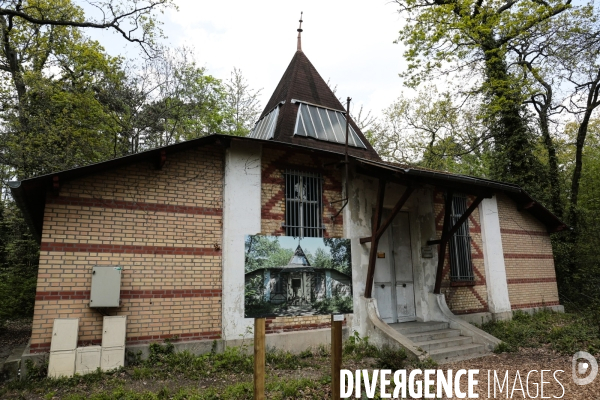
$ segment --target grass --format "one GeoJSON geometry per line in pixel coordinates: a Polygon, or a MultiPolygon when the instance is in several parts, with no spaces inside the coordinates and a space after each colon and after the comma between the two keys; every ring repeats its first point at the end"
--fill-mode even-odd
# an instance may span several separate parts
{"type": "Polygon", "coordinates": [[[485,331],[502,340],[502,344],[497,347],[496,352],[514,352],[521,348],[534,348],[546,346],[562,354],[573,354],[578,351],[584,350],[592,354],[600,353],[600,333],[597,326],[591,323],[589,319],[577,314],[561,313],[550,310],[543,310],[531,315],[519,311],[515,312],[511,321],[501,321],[485,323],[480,327],[485,331]]]}
{"type": "MultiPolygon", "coordinates": [[[[109,399],[135,400],[172,399],[246,399],[252,397],[253,387],[252,377],[253,367],[253,356],[246,346],[226,348],[222,353],[216,352],[216,345],[209,354],[195,355],[187,351],[176,352],[172,343],[167,341],[163,344],[151,344],[149,358],[143,360],[140,354],[127,354],[129,366],[105,373],[99,370],[90,374],[68,378],[52,379],[46,378],[47,364],[34,368],[26,380],[9,382],[0,387],[0,398],[15,399],[27,398],[38,399],[102,400],[109,399]]],[[[314,398],[320,399],[329,392],[330,378],[330,349],[324,345],[295,354],[288,352],[271,350],[266,353],[266,377],[265,388],[268,399],[314,398]]],[[[397,369],[404,368],[406,356],[403,351],[385,347],[380,349],[370,343],[368,338],[355,334],[343,344],[344,368],[358,369],[369,368],[382,368],[397,369]]]]}

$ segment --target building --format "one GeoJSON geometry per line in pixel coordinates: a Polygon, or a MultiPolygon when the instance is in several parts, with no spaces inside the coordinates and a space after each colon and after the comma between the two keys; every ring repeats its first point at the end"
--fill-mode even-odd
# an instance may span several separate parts
{"type": "MultiPolygon", "coordinates": [[[[131,349],[143,349],[151,342],[175,337],[178,344],[199,351],[210,349],[213,339],[234,345],[253,323],[244,317],[244,237],[249,234],[338,237],[352,239],[354,314],[346,318],[346,328],[370,336],[374,343],[400,344],[418,358],[427,350],[441,360],[449,356],[424,345],[415,332],[426,329],[452,329],[475,343],[446,346],[461,351],[450,356],[489,350],[497,341],[465,322],[511,317],[513,309],[560,308],[549,233],[564,229],[566,225],[516,185],[382,162],[356,124],[349,118],[349,144],[345,145],[346,111],[298,45],[297,50],[249,138],[213,135],[100,163],[11,183],[11,190],[41,246],[33,331],[26,357],[49,351],[54,318],[80,317],[79,340],[81,346],[100,342],[103,315],[127,315],[126,345],[131,349]],[[90,307],[92,267],[115,266],[122,268],[119,307],[105,308],[90,307]],[[299,202],[291,194],[299,184],[308,194],[299,202]],[[406,321],[427,322],[417,326],[406,321]]],[[[267,321],[267,345],[298,350],[329,340],[330,316],[273,318],[267,321]]]]}

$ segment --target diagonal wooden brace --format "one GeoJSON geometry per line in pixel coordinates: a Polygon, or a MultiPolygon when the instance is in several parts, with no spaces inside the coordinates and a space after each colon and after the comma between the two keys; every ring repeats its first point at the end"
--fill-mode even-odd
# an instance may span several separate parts
{"type": "Polygon", "coordinates": [[[447,244],[449,240],[457,231],[478,206],[485,197],[483,196],[478,196],[457,221],[449,230],[448,228],[450,225],[450,217],[453,193],[452,191],[448,191],[446,195],[442,236],[439,242],[438,264],[437,268],[435,285],[434,290],[434,294],[439,294],[441,290],[441,283],[443,276],[443,267],[446,251],[447,244]]]}

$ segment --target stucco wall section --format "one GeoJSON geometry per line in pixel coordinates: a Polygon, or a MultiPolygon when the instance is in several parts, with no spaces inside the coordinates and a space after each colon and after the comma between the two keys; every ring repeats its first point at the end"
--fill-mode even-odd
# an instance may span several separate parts
{"type": "MultiPolygon", "coordinates": [[[[446,297],[446,301],[451,311],[456,314],[462,314],[482,312],[488,312],[486,279],[483,255],[479,210],[477,207],[470,216],[468,220],[471,239],[471,257],[475,279],[474,286],[453,286],[450,280],[450,260],[449,245],[447,248],[443,270],[443,277],[441,291],[446,297]]],[[[437,237],[440,238],[442,233],[444,214],[444,197],[442,191],[434,191],[434,207],[437,237]]],[[[474,199],[471,195],[467,197],[467,207],[469,207],[474,199]]]]}
{"type": "MultiPolygon", "coordinates": [[[[341,171],[330,164],[337,160],[318,157],[310,153],[296,151],[292,152],[263,147],[262,166],[261,221],[261,233],[265,235],[285,236],[285,229],[281,226],[285,221],[285,184],[283,173],[288,169],[321,173],[323,178],[322,219],[325,228],[324,237],[343,237],[343,214],[338,215],[333,222],[330,217],[338,212],[344,202],[337,202],[330,206],[330,202],[342,199],[342,176],[341,171]]],[[[330,326],[330,315],[322,316],[269,318],[266,322],[267,333],[321,328],[330,326]]]]}
{"type": "Polygon", "coordinates": [[[214,339],[221,336],[221,252],[222,228],[223,150],[206,147],[168,155],[165,165],[159,170],[152,162],[142,162],[63,183],[58,196],[47,195],[31,346],[31,352],[48,351],[50,344],[53,319],[63,317],[80,318],[79,341],[83,344],[99,343],[102,335],[102,314],[88,306],[91,286],[91,268],[95,265],[117,265],[123,268],[121,287],[121,308],[103,310],[110,315],[128,315],[127,345],[178,336],[180,340],[214,339]]]}
{"type": "Polygon", "coordinates": [[[509,294],[512,309],[526,308],[559,305],[559,300],[551,241],[544,225],[526,211],[518,211],[517,206],[512,200],[505,195],[498,193],[497,198],[501,232],[509,294]]]}

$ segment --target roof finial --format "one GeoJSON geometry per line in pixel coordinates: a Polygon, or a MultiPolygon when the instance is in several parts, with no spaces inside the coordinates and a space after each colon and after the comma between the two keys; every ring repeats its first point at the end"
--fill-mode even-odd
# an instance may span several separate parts
{"type": "Polygon", "coordinates": [[[301,27],[303,21],[302,18],[303,12],[301,12],[301,16],[299,22],[299,28],[297,29],[298,33],[297,44],[297,51],[302,51],[301,44],[301,32],[303,31],[301,27]]]}

